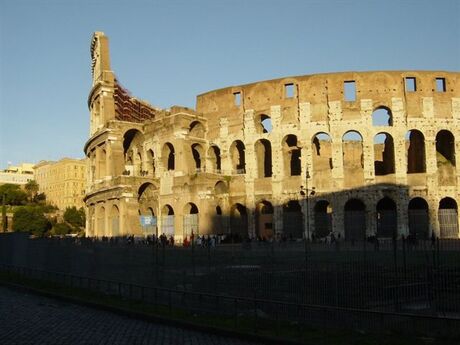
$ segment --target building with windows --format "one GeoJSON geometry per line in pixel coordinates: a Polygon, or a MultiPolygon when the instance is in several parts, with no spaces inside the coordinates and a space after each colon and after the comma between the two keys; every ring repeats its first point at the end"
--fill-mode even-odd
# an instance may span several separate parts
{"type": "Polygon", "coordinates": [[[440,71],[397,71],[349,72],[289,77],[214,90],[197,96],[196,110],[177,106],[162,110],[132,96],[122,87],[111,69],[107,36],[97,31],[91,41],[92,85],[88,100],[90,115],[90,137],[84,148],[89,164],[88,185],[85,200],[88,210],[87,236],[114,236],[156,232],[175,236],[177,241],[191,234],[222,234],[267,238],[284,234],[287,238],[324,237],[332,231],[346,240],[358,240],[369,236],[388,237],[412,234],[424,239],[433,233],[444,238],[458,238],[459,173],[456,168],[457,154],[460,150],[460,73],[440,71]]]}
{"type": "Polygon", "coordinates": [[[86,178],[86,170],[87,168],[85,159],[78,159],[64,158],[58,161],[42,161],[34,166],[35,175],[35,179],[39,186],[39,193],[45,193],[47,202],[57,207],[63,211],[69,207],[73,207],[80,208],[85,206],[83,199],[85,194],[86,178]]]}
{"type": "Polygon", "coordinates": [[[34,179],[34,172],[33,168],[34,164],[28,163],[23,163],[18,166],[14,166],[10,165],[5,169],[0,172],[0,184],[9,184],[24,185],[28,182],[34,179]]]}

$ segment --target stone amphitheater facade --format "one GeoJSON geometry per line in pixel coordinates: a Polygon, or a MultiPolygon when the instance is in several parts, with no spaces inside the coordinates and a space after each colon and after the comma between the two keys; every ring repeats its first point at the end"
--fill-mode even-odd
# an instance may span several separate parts
{"type": "Polygon", "coordinates": [[[440,71],[389,71],[336,73],[289,77],[214,90],[197,96],[196,110],[177,106],[162,110],[130,95],[119,83],[110,67],[108,37],[96,31],[91,42],[92,86],[88,100],[91,121],[90,136],[84,148],[88,161],[88,182],[85,200],[88,212],[87,236],[107,236],[161,234],[173,235],[179,241],[192,234],[237,234],[240,238],[285,236],[289,238],[322,237],[332,232],[348,240],[371,236],[388,237],[413,234],[426,239],[433,234],[446,238],[458,238],[459,172],[456,168],[460,144],[460,73],[440,71]]]}

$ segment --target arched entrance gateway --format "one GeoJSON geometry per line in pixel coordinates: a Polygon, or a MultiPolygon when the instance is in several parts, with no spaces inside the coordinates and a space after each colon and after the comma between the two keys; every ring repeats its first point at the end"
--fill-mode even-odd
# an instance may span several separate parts
{"type": "Polygon", "coordinates": [[[409,201],[408,210],[409,234],[416,237],[418,239],[427,239],[429,236],[429,221],[428,204],[423,198],[417,197],[409,201]]]}
{"type": "Polygon", "coordinates": [[[116,237],[120,235],[120,229],[119,214],[119,210],[117,206],[115,205],[113,205],[111,211],[110,216],[111,236],[116,237]]]}
{"type": "Polygon", "coordinates": [[[441,200],[439,204],[438,216],[440,232],[440,238],[458,238],[458,210],[457,203],[453,198],[446,197],[441,200]]]}
{"type": "Polygon", "coordinates": [[[262,201],[257,204],[256,211],[256,235],[262,239],[269,239],[273,238],[274,234],[273,219],[273,215],[274,211],[271,203],[267,201],[262,201]]]}
{"type": "Polygon", "coordinates": [[[189,237],[193,234],[195,236],[199,235],[198,212],[199,214],[197,206],[193,203],[189,203],[185,205],[183,214],[183,228],[184,232],[183,234],[184,238],[186,237],[191,238],[189,237]]]}
{"type": "Polygon", "coordinates": [[[382,238],[391,238],[397,235],[397,211],[395,202],[391,198],[385,197],[377,203],[376,211],[377,219],[377,237],[382,238]]]}
{"type": "Polygon", "coordinates": [[[237,203],[231,207],[230,218],[230,231],[232,236],[238,237],[241,239],[248,237],[248,218],[247,211],[246,207],[241,204],[237,203]]]}
{"type": "Polygon", "coordinates": [[[314,211],[314,227],[315,231],[314,234],[316,238],[323,238],[329,235],[332,230],[332,210],[330,206],[328,201],[324,200],[320,200],[315,204],[314,211]]]}
{"type": "Polygon", "coordinates": [[[283,229],[284,235],[290,238],[294,239],[299,238],[303,238],[303,215],[300,204],[297,200],[291,200],[284,205],[283,206],[283,229]]]}
{"type": "Polygon", "coordinates": [[[160,235],[164,233],[167,236],[174,236],[174,211],[172,207],[167,204],[162,208],[161,213],[161,234],[157,234],[160,235]]]}
{"type": "Polygon", "coordinates": [[[366,211],[364,203],[358,199],[351,199],[347,201],[344,207],[344,211],[345,239],[354,241],[355,240],[361,240],[365,239],[366,235],[366,211]]]}

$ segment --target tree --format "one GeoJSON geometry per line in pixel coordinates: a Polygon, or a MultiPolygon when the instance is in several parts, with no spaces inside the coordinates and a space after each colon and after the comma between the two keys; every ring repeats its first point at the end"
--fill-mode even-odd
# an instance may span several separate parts
{"type": "Polygon", "coordinates": [[[56,235],[65,235],[74,232],[74,230],[69,224],[65,223],[58,223],[53,226],[52,233],[56,235]]]}
{"type": "Polygon", "coordinates": [[[85,226],[85,221],[86,221],[85,217],[85,213],[83,209],[83,208],[78,209],[78,211],[76,207],[71,207],[66,209],[63,217],[65,222],[67,222],[75,227],[80,227],[80,228],[85,226]]]}
{"type": "Polygon", "coordinates": [[[30,201],[33,201],[39,190],[39,186],[37,182],[35,180],[31,180],[26,183],[25,187],[24,187],[28,195],[30,201]]]}
{"type": "Polygon", "coordinates": [[[5,204],[10,205],[22,205],[26,203],[27,197],[27,193],[26,193],[22,190],[21,189],[19,185],[7,184],[5,184],[0,186],[0,196],[6,195],[5,196],[5,204]]]}
{"type": "Polygon", "coordinates": [[[13,215],[13,230],[20,232],[28,232],[36,236],[43,236],[45,232],[51,228],[51,223],[45,216],[41,209],[36,207],[26,206],[17,208],[13,215]]]}
{"type": "Polygon", "coordinates": [[[44,204],[46,201],[46,197],[45,193],[39,193],[35,195],[33,199],[33,202],[39,204],[44,204]]]}

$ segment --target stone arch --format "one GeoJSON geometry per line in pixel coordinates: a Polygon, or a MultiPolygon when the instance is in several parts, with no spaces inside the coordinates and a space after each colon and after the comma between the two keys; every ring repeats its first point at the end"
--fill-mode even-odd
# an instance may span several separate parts
{"type": "Polygon", "coordinates": [[[106,175],[107,177],[107,163],[106,165],[107,160],[107,156],[105,148],[101,147],[99,147],[98,156],[98,169],[97,167],[98,174],[98,178],[104,178],[106,175]]]}
{"type": "Polygon", "coordinates": [[[207,154],[208,159],[207,170],[210,168],[211,172],[220,173],[221,171],[221,153],[220,148],[216,145],[211,145],[208,150],[208,156],[207,154]]]}
{"type": "Polygon", "coordinates": [[[203,138],[205,137],[205,126],[199,121],[192,121],[189,127],[189,135],[194,137],[203,138]]]}
{"type": "Polygon", "coordinates": [[[111,209],[110,216],[110,226],[111,228],[110,233],[112,237],[115,237],[120,236],[120,215],[118,207],[114,204],[111,209]]]}
{"type": "Polygon", "coordinates": [[[363,145],[363,140],[362,136],[359,132],[354,130],[350,130],[345,133],[342,138],[343,160],[344,181],[346,187],[356,186],[359,185],[363,185],[364,181],[364,168],[363,145]]]}
{"type": "Polygon", "coordinates": [[[174,236],[175,231],[174,230],[174,225],[175,215],[174,210],[172,206],[168,204],[166,204],[162,207],[161,212],[161,234],[164,234],[169,237],[170,236],[174,236]]]}
{"type": "Polygon", "coordinates": [[[227,224],[226,224],[222,209],[220,205],[215,206],[215,212],[213,224],[214,226],[214,233],[217,234],[222,234],[227,233],[227,224]]]}
{"type": "Polygon", "coordinates": [[[202,167],[203,147],[199,144],[197,143],[193,143],[191,147],[193,159],[195,163],[195,166],[196,172],[200,172],[201,171],[203,167],[202,167]]]}
{"type": "Polygon", "coordinates": [[[436,156],[438,175],[438,185],[456,185],[456,172],[455,149],[455,139],[453,135],[450,131],[446,130],[442,130],[437,133],[436,138],[436,156]]]}
{"type": "Polygon", "coordinates": [[[219,181],[215,184],[214,188],[214,192],[216,195],[220,195],[228,193],[228,188],[227,184],[223,181],[219,181]]]}
{"type": "Polygon", "coordinates": [[[174,147],[170,142],[166,142],[163,146],[162,153],[162,161],[164,169],[169,171],[171,170],[175,170],[175,151],[174,147]]]}
{"type": "Polygon", "coordinates": [[[246,170],[245,155],[245,147],[244,143],[240,140],[235,140],[232,144],[230,148],[230,155],[232,166],[234,173],[240,174],[244,174],[246,170]]]}
{"type": "Polygon", "coordinates": [[[375,176],[382,176],[395,173],[395,163],[394,142],[392,137],[390,134],[383,132],[377,134],[374,138],[374,166],[375,176]]]}
{"type": "Polygon", "coordinates": [[[154,176],[155,174],[155,157],[153,149],[149,149],[147,152],[147,172],[149,176],[154,176]]]}
{"type": "Polygon", "coordinates": [[[144,135],[140,130],[132,128],[126,131],[123,136],[123,148],[125,164],[125,174],[134,175],[139,175],[142,170],[142,149],[144,141],[144,135]]]}
{"type": "Polygon", "coordinates": [[[323,188],[327,188],[331,186],[332,180],[332,140],[329,134],[322,132],[318,132],[312,137],[311,144],[312,160],[313,170],[312,174],[314,185],[323,188]]]}
{"type": "Polygon", "coordinates": [[[291,239],[296,239],[303,238],[303,215],[302,211],[301,206],[298,200],[290,200],[283,205],[283,229],[284,235],[291,239]]]}
{"type": "Polygon", "coordinates": [[[237,203],[231,206],[230,213],[230,230],[232,238],[236,240],[240,240],[246,238],[248,235],[248,212],[246,207],[239,203],[237,203]]]}
{"type": "Polygon", "coordinates": [[[425,140],[424,136],[421,131],[415,130],[409,130],[406,135],[407,161],[407,174],[416,173],[422,173],[426,172],[425,140]]]}
{"type": "Polygon", "coordinates": [[[97,223],[96,236],[101,237],[99,236],[104,236],[106,235],[106,231],[105,216],[106,216],[105,211],[105,207],[102,205],[97,208],[97,223]]]}
{"type": "Polygon", "coordinates": [[[327,200],[320,200],[315,203],[314,210],[314,234],[316,238],[323,238],[329,235],[332,231],[332,208],[330,204],[327,200]]]}
{"type": "Polygon", "coordinates": [[[415,238],[420,239],[428,239],[429,235],[429,208],[428,204],[425,199],[420,197],[416,197],[411,199],[408,205],[408,216],[409,234],[415,238]]]}
{"type": "Polygon", "coordinates": [[[255,120],[255,124],[256,132],[259,133],[268,133],[272,132],[272,127],[273,129],[271,117],[265,114],[260,114],[256,116],[255,120]]]}
{"type": "Polygon", "coordinates": [[[366,206],[360,199],[352,198],[347,201],[344,206],[344,225],[345,239],[353,241],[356,240],[364,240],[366,236],[366,206]]]}
{"type": "Polygon", "coordinates": [[[263,200],[256,205],[256,235],[262,239],[271,239],[275,236],[273,220],[274,212],[274,207],[269,201],[263,200]]]}
{"type": "Polygon", "coordinates": [[[458,208],[457,203],[455,199],[448,197],[444,197],[446,198],[441,199],[439,203],[438,215],[440,234],[440,238],[458,238],[459,233],[458,226],[458,208]]]}
{"type": "Polygon", "coordinates": [[[158,188],[155,184],[148,182],[146,182],[141,185],[138,190],[138,194],[137,196],[140,210],[142,215],[145,215],[148,208],[154,208],[156,205],[157,200],[158,196],[158,188]]]}
{"type": "Polygon", "coordinates": [[[397,210],[396,203],[392,199],[388,197],[384,197],[378,202],[376,206],[377,226],[377,237],[382,238],[391,238],[397,236],[397,210]]]}
{"type": "Polygon", "coordinates": [[[257,169],[258,175],[257,173],[258,178],[271,177],[272,175],[272,153],[271,144],[269,140],[265,139],[261,139],[255,142],[255,153],[257,164],[257,169]]]}
{"type": "Polygon", "coordinates": [[[284,176],[301,176],[301,150],[298,145],[298,141],[295,135],[290,134],[285,136],[282,142],[283,152],[282,151],[283,156],[284,168],[284,176]]]}
{"type": "Polygon", "coordinates": [[[391,110],[388,107],[384,106],[380,106],[376,108],[375,109],[372,114],[372,125],[375,126],[392,126],[393,124],[393,118],[391,110]]]}
{"type": "Polygon", "coordinates": [[[195,203],[189,202],[184,206],[183,213],[183,228],[184,232],[183,237],[189,237],[193,235],[195,236],[199,235],[199,210],[195,203]]]}

